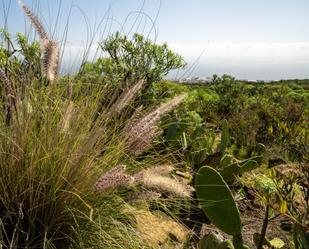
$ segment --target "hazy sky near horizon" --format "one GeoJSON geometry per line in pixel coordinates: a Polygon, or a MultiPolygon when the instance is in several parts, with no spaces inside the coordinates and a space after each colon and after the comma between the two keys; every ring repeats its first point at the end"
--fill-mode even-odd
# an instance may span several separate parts
{"type": "MultiPolygon", "coordinates": [[[[62,40],[69,13],[70,12],[68,38],[65,45],[62,67],[66,70],[73,70],[74,66],[81,56],[84,48],[89,45],[89,37],[93,37],[94,41],[90,49],[90,60],[95,56],[96,44],[100,39],[117,30],[122,30],[125,34],[136,32],[142,33],[158,43],[167,42],[173,50],[183,55],[189,65],[196,65],[193,72],[189,70],[172,74],[172,76],[208,76],[225,73],[230,74],[238,78],[253,79],[309,78],[309,0],[160,0],[25,0],[23,1],[37,13],[50,32],[57,39],[62,40]],[[144,12],[142,16],[139,11],[144,12]],[[156,23],[154,28],[152,22],[156,23]]],[[[1,5],[0,26],[5,26],[5,13],[8,9],[7,25],[11,33],[28,31],[30,27],[18,5],[16,0],[0,0],[1,5]]]]}

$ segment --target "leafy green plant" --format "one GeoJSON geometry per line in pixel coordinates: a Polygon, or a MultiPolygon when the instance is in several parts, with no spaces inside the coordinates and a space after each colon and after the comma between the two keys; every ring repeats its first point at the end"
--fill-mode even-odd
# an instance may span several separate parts
{"type": "Polygon", "coordinates": [[[225,153],[225,151],[227,148],[230,142],[229,126],[227,120],[224,120],[222,124],[222,129],[221,140],[219,150],[221,153],[225,153]]]}
{"type": "Polygon", "coordinates": [[[272,178],[276,185],[277,192],[276,193],[280,208],[276,211],[287,217],[294,225],[292,229],[293,233],[294,244],[295,248],[308,248],[308,242],[308,225],[306,221],[308,218],[308,188],[309,176],[305,161],[301,163],[295,163],[283,164],[276,166],[272,169],[272,178]]]}
{"type": "Polygon", "coordinates": [[[258,249],[262,249],[266,239],[265,237],[266,235],[267,229],[270,219],[271,204],[270,204],[274,194],[277,191],[276,186],[273,180],[265,175],[259,174],[261,175],[257,175],[254,179],[254,185],[258,192],[262,194],[264,203],[265,203],[265,213],[261,230],[261,232],[258,236],[258,240],[256,241],[257,247],[258,249]]]}

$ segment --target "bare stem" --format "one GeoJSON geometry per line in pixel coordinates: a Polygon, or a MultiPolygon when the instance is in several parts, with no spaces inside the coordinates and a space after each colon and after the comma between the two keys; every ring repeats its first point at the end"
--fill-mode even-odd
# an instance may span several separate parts
{"type": "Polygon", "coordinates": [[[259,244],[257,248],[258,249],[263,249],[263,246],[264,242],[267,229],[267,228],[269,221],[269,217],[268,219],[269,213],[269,209],[270,207],[267,203],[266,207],[265,214],[262,227],[260,239],[259,244]]]}

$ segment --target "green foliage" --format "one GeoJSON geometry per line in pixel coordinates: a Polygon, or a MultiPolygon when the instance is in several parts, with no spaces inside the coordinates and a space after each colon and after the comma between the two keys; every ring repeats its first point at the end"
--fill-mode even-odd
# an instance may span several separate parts
{"type": "Polygon", "coordinates": [[[144,80],[140,97],[136,99],[132,106],[136,108],[140,105],[148,106],[152,103],[153,93],[153,84],[162,80],[171,70],[184,67],[185,63],[182,57],[169,49],[166,43],[159,45],[150,40],[145,38],[141,35],[135,33],[132,37],[128,37],[117,32],[101,42],[100,46],[103,53],[106,57],[99,58],[94,62],[84,62],[78,75],[79,80],[97,84],[108,85],[113,85],[117,91],[114,91],[106,96],[102,101],[104,105],[111,104],[125,89],[129,89],[138,81],[142,79],[144,80]]]}
{"type": "Polygon", "coordinates": [[[230,138],[229,135],[228,124],[226,120],[224,120],[222,125],[222,129],[220,143],[217,150],[212,154],[208,155],[202,163],[202,164],[206,164],[218,170],[223,178],[228,184],[233,183],[236,179],[236,177],[245,173],[253,170],[257,168],[261,165],[263,156],[255,156],[242,160],[238,160],[234,155],[227,153],[228,147],[228,143],[230,138]]]}
{"type": "Polygon", "coordinates": [[[227,167],[233,162],[234,156],[229,154],[224,154],[226,155],[223,155],[220,161],[220,167],[223,169],[227,167]]]}
{"type": "MultiPolygon", "coordinates": [[[[40,59],[41,55],[40,52],[39,43],[35,41],[31,41],[24,35],[18,32],[16,36],[16,42],[6,30],[0,30],[0,38],[1,42],[0,53],[0,68],[4,69],[10,73],[10,77],[12,81],[18,84],[18,77],[22,76],[25,78],[31,79],[33,81],[40,81],[40,84],[44,84],[44,80],[42,76],[41,69],[41,64],[40,59]]],[[[30,82],[25,82],[28,84],[30,82]]],[[[24,87],[23,85],[19,87],[24,87]]]]}
{"type": "Polygon", "coordinates": [[[243,89],[236,81],[234,77],[228,75],[224,75],[221,77],[216,76],[218,75],[214,75],[213,78],[213,83],[211,87],[211,88],[215,90],[216,92],[220,97],[220,99],[218,107],[218,111],[226,116],[228,116],[232,115],[232,113],[240,111],[240,107],[239,103],[242,99],[244,90],[243,89]]]}
{"type": "Polygon", "coordinates": [[[196,175],[195,184],[198,199],[202,209],[211,221],[219,228],[226,233],[233,235],[237,235],[241,234],[241,223],[239,213],[233,197],[231,192],[229,188],[223,179],[218,172],[214,169],[205,165],[204,167],[200,168],[196,175]]]}
{"type": "MultiPolygon", "coordinates": [[[[212,83],[203,85],[196,85],[176,84],[165,82],[154,85],[154,99],[163,98],[173,95],[181,90],[188,92],[189,95],[185,104],[182,105],[182,109],[174,113],[178,123],[187,124],[186,113],[194,111],[200,117],[196,125],[193,121],[184,128],[178,136],[179,139],[184,131],[189,144],[194,132],[188,132],[189,129],[195,131],[194,127],[199,129],[198,137],[192,137],[192,142],[207,138],[208,134],[220,126],[222,127],[223,120],[227,120],[229,125],[230,141],[230,145],[234,147],[233,154],[237,157],[242,159],[259,154],[259,144],[261,143],[268,147],[277,145],[284,149],[284,153],[288,153],[291,160],[300,160],[307,153],[304,153],[304,145],[309,142],[305,135],[308,128],[306,118],[309,113],[308,98],[305,97],[308,91],[305,80],[301,85],[297,85],[287,82],[267,84],[240,82],[229,76],[225,76],[221,77],[215,76],[212,83]],[[297,93],[295,97],[292,93],[297,93]]],[[[191,154],[211,154],[211,151],[205,149],[205,143],[200,143],[189,147],[191,154]]],[[[175,116],[163,123],[171,123],[175,122],[175,116]]],[[[177,146],[176,141],[171,142],[169,139],[169,146],[177,146]]]]}
{"type": "MultiPolygon", "coordinates": [[[[172,52],[166,44],[158,45],[136,33],[131,38],[115,33],[100,44],[107,57],[98,59],[95,63],[86,62],[79,73],[69,78],[59,78],[54,86],[47,86],[41,71],[39,43],[30,41],[24,34],[17,34],[15,41],[8,32],[1,29],[0,66],[11,81],[16,107],[10,109],[10,122],[6,121],[8,113],[7,103],[8,95],[3,87],[0,92],[1,111],[0,116],[1,139],[0,144],[0,159],[2,163],[0,170],[0,241],[5,245],[27,247],[36,246],[48,248],[70,244],[76,248],[120,248],[144,248],[136,230],[132,213],[126,212],[129,205],[123,199],[133,189],[125,188],[98,196],[93,195],[92,187],[99,175],[106,172],[109,168],[125,160],[131,172],[154,164],[154,158],[160,162],[174,162],[197,173],[195,183],[198,199],[203,210],[212,222],[223,231],[233,236],[233,240],[221,241],[213,233],[200,240],[200,248],[247,248],[242,244],[239,212],[227,183],[233,185],[233,190],[239,191],[239,177],[261,166],[265,171],[265,164],[273,168],[269,174],[246,175],[250,180],[244,183],[270,208],[272,213],[283,214],[294,222],[294,244],[296,249],[308,249],[308,174],[308,133],[309,95],[308,80],[296,80],[267,84],[241,82],[228,75],[214,76],[210,85],[184,85],[162,80],[170,71],[185,66],[182,57],[172,52]],[[180,108],[165,116],[160,126],[165,130],[161,138],[164,143],[156,144],[136,161],[125,153],[122,130],[135,108],[142,103],[147,107],[183,92],[188,93],[188,97],[180,108]],[[110,112],[110,108],[122,94],[140,79],[145,79],[141,95],[129,104],[131,109],[119,115],[110,112]],[[276,161],[282,163],[282,159],[296,163],[297,167],[278,167],[276,161]],[[66,96],[66,88],[74,78],[74,89],[71,97],[66,96]],[[70,120],[68,125],[64,125],[67,114],[70,120]]],[[[143,206],[148,208],[148,202],[144,201],[143,206]]],[[[162,208],[160,201],[156,205],[162,208]]]]}
{"type": "Polygon", "coordinates": [[[20,48],[20,53],[23,55],[23,59],[22,63],[25,68],[25,70],[29,71],[30,70],[40,70],[40,63],[39,65],[40,59],[40,49],[39,44],[38,42],[34,42],[30,43],[29,42],[25,35],[18,33],[17,36],[17,42],[20,48]]]}

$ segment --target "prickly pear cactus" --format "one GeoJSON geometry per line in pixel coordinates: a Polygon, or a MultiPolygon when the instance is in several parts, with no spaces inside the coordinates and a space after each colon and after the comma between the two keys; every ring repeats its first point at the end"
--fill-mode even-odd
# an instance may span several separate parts
{"type": "Polygon", "coordinates": [[[198,199],[203,210],[212,223],[216,225],[220,229],[224,232],[233,236],[241,234],[241,223],[238,209],[235,203],[234,199],[230,190],[224,180],[218,172],[214,169],[205,165],[204,167],[200,168],[196,175],[195,184],[196,191],[198,199]]]}
{"type": "Polygon", "coordinates": [[[198,248],[201,249],[235,249],[231,240],[222,241],[216,234],[212,233],[210,233],[202,238],[199,242],[198,248]]]}
{"type": "Polygon", "coordinates": [[[206,235],[201,239],[200,240],[198,246],[199,249],[210,249],[219,248],[219,247],[222,242],[219,237],[215,234],[213,233],[209,233],[211,234],[206,235]]]}
{"type": "Polygon", "coordinates": [[[235,248],[231,240],[227,240],[225,241],[224,241],[220,244],[219,249],[234,249],[235,248]]]}
{"type": "Polygon", "coordinates": [[[232,182],[235,178],[240,172],[240,165],[239,167],[238,163],[233,163],[223,169],[220,173],[224,180],[228,183],[232,182]]]}
{"type": "Polygon", "coordinates": [[[219,147],[219,151],[222,153],[224,153],[229,144],[230,140],[229,127],[227,120],[224,120],[222,126],[221,142],[219,147]]]}
{"type": "Polygon", "coordinates": [[[293,234],[295,246],[296,249],[308,249],[309,247],[309,234],[308,232],[306,233],[303,228],[302,228],[298,225],[296,225],[294,229],[293,234]]]}
{"type": "Polygon", "coordinates": [[[238,172],[242,174],[253,170],[260,166],[259,162],[257,160],[253,159],[249,159],[251,158],[248,159],[244,161],[240,164],[240,172],[238,172]]]}
{"type": "Polygon", "coordinates": [[[223,155],[220,161],[220,167],[223,169],[231,164],[234,159],[233,155],[228,154],[224,154],[226,155],[223,155]]]}
{"type": "Polygon", "coordinates": [[[243,174],[250,171],[255,169],[259,167],[260,166],[259,162],[261,157],[260,156],[256,156],[256,157],[249,158],[240,162],[231,163],[231,164],[222,169],[222,170],[220,173],[223,178],[226,182],[230,183],[234,181],[236,176],[240,174],[243,174]]]}

